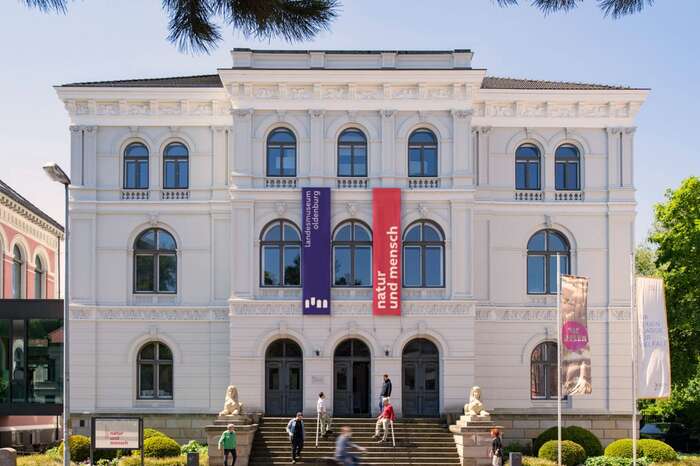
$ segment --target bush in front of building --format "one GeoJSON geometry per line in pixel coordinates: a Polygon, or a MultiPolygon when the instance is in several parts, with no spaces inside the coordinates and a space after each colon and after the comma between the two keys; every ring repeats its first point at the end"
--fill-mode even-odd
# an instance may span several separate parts
{"type": "MultiPolygon", "coordinates": [[[[678,460],[678,456],[675,450],[669,445],[661,441],[652,439],[640,439],[637,443],[637,453],[639,457],[646,457],[652,462],[665,462],[678,460]]],[[[615,457],[632,458],[633,454],[633,450],[632,439],[621,439],[613,442],[605,449],[605,456],[610,457],[615,457]]]]}
{"type": "MultiPolygon", "coordinates": [[[[71,435],[68,440],[71,461],[79,462],[83,462],[89,459],[90,455],[90,438],[80,435],[71,435]]],[[[64,445],[62,441],[59,447],[59,453],[62,458],[64,451],[64,445]]]]}
{"type": "MultiPolygon", "coordinates": [[[[177,456],[179,457],[155,458],[144,458],[144,466],[186,466],[187,462],[186,457],[177,456]]],[[[141,461],[140,456],[132,456],[123,458],[119,461],[118,466],[141,466],[141,461]]]]}
{"type": "MultiPolygon", "coordinates": [[[[582,464],[586,461],[586,452],[582,446],[570,440],[563,440],[561,443],[561,454],[562,464],[569,466],[576,466],[582,464]]],[[[558,440],[552,440],[545,443],[539,450],[538,457],[556,462],[558,461],[558,440]]]]}
{"type": "Polygon", "coordinates": [[[506,460],[511,452],[521,453],[525,458],[525,456],[532,457],[532,449],[531,445],[523,445],[516,441],[511,443],[504,447],[504,457],[506,460]]]}
{"type": "Polygon", "coordinates": [[[144,428],[143,433],[143,435],[144,441],[152,437],[160,436],[163,437],[167,437],[167,435],[162,432],[152,428],[144,428]]]}
{"type": "Polygon", "coordinates": [[[195,440],[191,440],[188,443],[181,446],[181,454],[184,454],[197,452],[201,454],[208,452],[208,447],[207,445],[195,440]]]}
{"type": "MultiPolygon", "coordinates": [[[[632,458],[621,457],[613,456],[597,456],[587,458],[584,466],[632,466],[633,462],[632,458]]],[[[652,461],[645,457],[637,458],[637,466],[649,466],[652,461]]]]}
{"type": "MultiPolygon", "coordinates": [[[[557,466],[557,463],[546,459],[529,456],[522,456],[522,466],[557,466]]],[[[505,462],[505,466],[509,466],[509,459],[504,457],[505,462]]]]}
{"type": "Polygon", "coordinates": [[[42,455],[21,455],[17,457],[17,466],[62,466],[63,463],[61,458],[59,458],[53,455],[44,454],[42,455]]]}
{"type": "MultiPolygon", "coordinates": [[[[578,444],[584,448],[587,457],[603,456],[603,448],[599,439],[591,432],[584,428],[577,426],[562,427],[562,440],[569,440],[578,444]]],[[[552,440],[557,440],[558,436],[557,427],[554,426],[541,433],[534,441],[534,451],[538,453],[543,444],[552,440]]]]}
{"type": "Polygon", "coordinates": [[[174,440],[168,437],[162,436],[154,436],[144,441],[144,456],[148,457],[157,458],[173,457],[180,456],[180,445],[174,440]]]}

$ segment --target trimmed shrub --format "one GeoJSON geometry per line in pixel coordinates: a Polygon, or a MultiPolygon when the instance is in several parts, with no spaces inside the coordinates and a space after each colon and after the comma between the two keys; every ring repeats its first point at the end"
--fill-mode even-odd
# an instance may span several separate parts
{"type": "MultiPolygon", "coordinates": [[[[677,460],[678,456],[674,449],[670,446],[662,441],[651,439],[640,439],[637,443],[638,456],[642,457],[646,457],[652,462],[665,462],[677,460]]],[[[616,457],[631,458],[633,454],[632,439],[621,439],[611,443],[605,450],[605,456],[610,457],[616,457]]]]}
{"type": "Polygon", "coordinates": [[[208,446],[202,443],[195,440],[192,440],[186,444],[181,446],[180,452],[183,454],[198,452],[201,454],[208,451],[208,446]]]}
{"type": "Polygon", "coordinates": [[[523,457],[528,456],[532,457],[532,449],[530,445],[523,445],[518,442],[513,442],[504,447],[504,460],[509,458],[509,453],[514,452],[522,453],[523,457]]]}
{"type": "MultiPolygon", "coordinates": [[[[599,456],[603,455],[603,448],[601,443],[595,435],[586,429],[578,426],[562,427],[562,440],[570,440],[580,445],[584,448],[587,457],[599,456]]],[[[557,440],[558,434],[556,426],[548,429],[541,433],[534,441],[534,451],[537,453],[544,443],[553,440],[557,440]]]]}
{"type": "MultiPolygon", "coordinates": [[[[145,458],[144,463],[145,466],[186,466],[187,462],[186,457],[178,456],[179,457],[156,458],[145,458]]],[[[131,457],[126,457],[120,460],[117,466],[141,466],[141,462],[140,457],[130,456],[131,457]]]]}
{"type": "MultiPolygon", "coordinates": [[[[619,457],[613,456],[598,456],[596,457],[590,457],[585,461],[585,466],[632,466],[633,462],[632,458],[619,457]]],[[[652,463],[648,458],[644,457],[638,457],[637,460],[637,465],[642,466],[648,466],[652,463]]]]}
{"type": "Polygon", "coordinates": [[[160,436],[154,436],[144,441],[144,456],[149,457],[162,458],[180,456],[180,445],[174,440],[168,437],[160,436]]]}
{"type": "MultiPolygon", "coordinates": [[[[562,464],[569,466],[576,466],[585,462],[586,458],[586,453],[582,446],[574,442],[568,440],[564,440],[561,442],[562,460],[562,464]]],[[[557,440],[552,440],[545,443],[540,449],[537,457],[556,462],[558,461],[558,444],[557,440]]]]}
{"type": "MultiPolygon", "coordinates": [[[[90,438],[80,435],[71,435],[68,440],[71,460],[77,463],[87,461],[90,456],[90,438]]],[[[64,445],[62,441],[58,450],[60,457],[62,457],[64,453],[64,445]]]]}
{"type": "MultiPolygon", "coordinates": [[[[522,466],[557,466],[556,463],[545,459],[529,456],[522,456],[522,466]]],[[[504,459],[505,461],[504,465],[507,466],[509,465],[508,458],[506,456],[504,459]]]]}
{"type": "Polygon", "coordinates": [[[163,437],[168,437],[167,435],[162,432],[152,428],[144,428],[143,433],[144,441],[152,437],[160,436],[163,437]]]}

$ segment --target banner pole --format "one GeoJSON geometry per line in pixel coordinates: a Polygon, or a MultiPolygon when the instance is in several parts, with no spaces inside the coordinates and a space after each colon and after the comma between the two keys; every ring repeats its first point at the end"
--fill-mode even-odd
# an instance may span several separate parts
{"type": "Polygon", "coordinates": [[[561,356],[562,348],[561,334],[562,332],[561,325],[560,305],[561,283],[560,254],[557,252],[557,336],[557,407],[557,415],[558,457],[558,466],[562,466],[562,404],[561,400],[562,396],[561,383],[562,383],[561,376],[561,356]]]}
{"type": "Polygon", "coordinates": [[[637,336],[635,304],[635,254],[633,250],[630,256],[630,322],[631,330],[630,335],[631,339],[632,367],[632,434],[633,466],[637,465],[637,400],[637,336]]]}

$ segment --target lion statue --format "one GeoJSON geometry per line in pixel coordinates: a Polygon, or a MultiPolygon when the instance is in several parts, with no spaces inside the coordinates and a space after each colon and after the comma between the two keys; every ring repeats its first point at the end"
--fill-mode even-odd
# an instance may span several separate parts
{"type": "Polygon", "coordinates": [[[231,385],[227,387],[225,399],[224,408],[219,414],[219,416],[225,416],[238,415],[243,414],[243,404],[239,402],[238,397],[238,391],[236,386],[231,385]]]}
{"type": "Polygon", "coordinates": [[[489,416],[488,412],[484,410],[484,406],[480,399],[481,395],[481,388],[478,386],[473,386],[470,392],[470,398],[468,403],[464,407],[464,413],[467,415],[483,417],[489,416]]]}

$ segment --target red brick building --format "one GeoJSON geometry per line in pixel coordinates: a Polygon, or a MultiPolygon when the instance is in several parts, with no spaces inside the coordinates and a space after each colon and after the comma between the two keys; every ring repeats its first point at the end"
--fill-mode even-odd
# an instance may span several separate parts
{"type": "Polygon", "coordinates": [[[61,225],[5,183],[0,179],[0,446],[14,446],[24,450],[30,449],[32,445],[45,444],[55,439],[62,402],[63,384],[62,358],[63,336],[59,294],[61,278],[60,246],[65,231],[61,225]]]}

